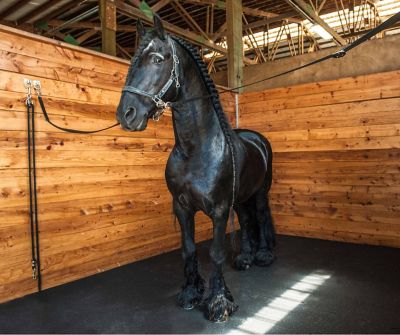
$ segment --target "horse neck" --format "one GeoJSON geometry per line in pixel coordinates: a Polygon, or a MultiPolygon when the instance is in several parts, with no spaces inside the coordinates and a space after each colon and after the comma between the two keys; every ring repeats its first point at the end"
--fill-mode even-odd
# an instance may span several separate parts
{"type": "MultiPolygon", "coordinates": [[[[187,102],[178,107],[173,109],[172,115],[176,145],[185,156],[189,157],[191,153],[195,153],[204,150],[210,150],[210,148],[215,148],[215,143],[219,143],[218,148],[223,148],[226,141],[211,98],[205,98],[203,99],[196,99],[187,102]]],[[[182,67],[184,80],[183,84],[181,88],[179,101],[184,101],[199,97],[207,96],[210,94],[203,81],[196,65],[193,60],[186,56],[182,67]]]]}

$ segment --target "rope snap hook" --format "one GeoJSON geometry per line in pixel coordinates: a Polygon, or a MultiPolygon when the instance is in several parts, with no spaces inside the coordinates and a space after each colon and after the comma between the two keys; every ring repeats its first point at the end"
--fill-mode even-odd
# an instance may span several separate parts
{"type": "Polygon", "coordinates": [[[43,95],[41,93],[41,84],[39,80],[34,80],[33,83],[33,87],[35,91],[35,93],[39,96],[43,95]]]}
{"type": "Polygon", "coordinates": [[[32,90],[32,81],[29,79],[24,79],[24,87],[26,91],[26,97],[25,102],[27,106],[29,106],[33,103],[31,102],[32,94],[31,96],[32,90]]]}

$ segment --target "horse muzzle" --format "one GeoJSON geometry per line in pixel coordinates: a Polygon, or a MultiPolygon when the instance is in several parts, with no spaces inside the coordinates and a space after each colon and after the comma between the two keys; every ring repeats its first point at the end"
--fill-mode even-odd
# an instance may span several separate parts
{"type": "Polygon", "coordinates": [[[126,111],[125,112],[124,116],[126,123],[127,124],[129,125],[134,123],[135,120],[137,115],[137,111],[135,107],[128,107],[126,111]]]}

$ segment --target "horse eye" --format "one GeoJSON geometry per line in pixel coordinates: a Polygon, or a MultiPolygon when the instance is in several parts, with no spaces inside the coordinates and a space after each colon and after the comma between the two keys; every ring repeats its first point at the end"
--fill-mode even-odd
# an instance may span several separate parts
{"type": "Polygon", "coordinates": [[[160,64],[163,60],[162,58],[158,56],[154,56],[153,59],[153,63],[156,64],[160,64]]]}

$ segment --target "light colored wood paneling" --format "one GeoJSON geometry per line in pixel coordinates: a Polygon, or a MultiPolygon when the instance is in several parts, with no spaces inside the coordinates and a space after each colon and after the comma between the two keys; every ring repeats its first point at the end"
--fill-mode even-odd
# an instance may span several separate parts
{"type": "MultiPolygon", "coordinates": [[[[179,228],[173,224],[171,198],[164,180],[165,163],[174,143],[171,116],[168,111],[158,123],[151,121],[145,132],[127,133],[117,127],[98,134],[88,135],[66,134],[47,124],[37,109],[36,113],[37,171],[42,276],[44,289],[180,247],[179,228]]],[[[26,110],[23,102],[24,96],[23,78],[40,79],[47,109],[52,120],[60,126],[91,131],[115,123],[115,113],[129,63],[121,60],[81,49],[0,26],[0,218],[0,303],[36,291],[36,282],[32,279],[28,206],[29,202],[27,164],[26,110]]],[[[199,215],[196,228],[198,241],[208,239],[211,235],[210,221],[203,215],[199,215]]],[[[234,97],[223,93],[221,100],[230,119],[234,118],[234,97]]]]}
{"type": "Polygon", "coordinates": [[[400,71],[390,72],[268,90],[262,92],[243,94],[240,100],[240,126],[258,130],[270,139],[274,153],[273,174],[274,183],[271,189],[270,201],[278,233],[350,242],[400,247],[400,81],[400,71]]]}

